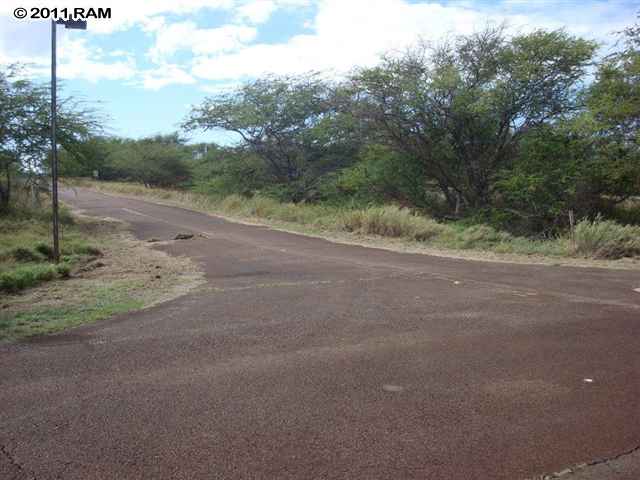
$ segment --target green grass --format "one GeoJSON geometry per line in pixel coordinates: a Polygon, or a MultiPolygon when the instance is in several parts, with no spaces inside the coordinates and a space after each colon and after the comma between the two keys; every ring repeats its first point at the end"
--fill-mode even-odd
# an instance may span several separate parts
{"type": "Polygon", "coordinates": [[[393,205],[353,208],[330,205],[283,203],[268,197],[257,195],[250,198],[234,195],[221,198],[190,191],[148,188],[141,185],[121,182],[103,182],[81,181],[80,185],[88,186],[106,192],[166,201],[207,212],[222,214],[243,218],[256,218],[285,223],[295,228],[316,232],[347,232],[355,234],[395,238],[443,249],[484,251],[501,254],[534,255],[552,257],[572,257],[598,259],[618,259],[623,257],[640,255],[638,245],[640,233],[639,227],[626,226],[599,218],[591,221],[584,220],[578,224],[573,238],[568,234],[548,239],[537,239],[515,236],[485,224],[470,224],[462,222],[452,222],[442,223],[430,218],[393,205]]]}
{"type": "Polygon", "coordinates": [[[50,216],[47,210],[39,209],[20,208],[15,206],[10,210],[0,214],[0,293],[15,293],[47,281],[68,276],[72,267],[85,259],[100,255],[100,250],[91,244],[88,237],[75,222],[68,209],[61,209],[61,265],[51,263],[52,251],[50,244],[50,216]]]}
{"type": "Polygon", "coordinates": [[[35,264],[19,265],[13,268],[8,269],[0,274],[0,291],[14,293],[36,285],[43,282],[52,280],[58,277],[58,266],[46,263],[47,264],[35,264]]]}
{"type": "Polygon", "coordinates": [[[96,288],[86,294],[81,304],[50,307],[42,307],[22,312],[12,313],[0,312],[0,340],[9,341],[36,335],[42,335],[56,332],[80,325],[91,323],[107,318],[114,315],[143,307],[143,301],[129,296],[130,282],[120,282],[119,284],[106,287],[96,288]]]}
{"type": "MultiPolygon", "coordinates": [[[[50,230],[47,212],[38,209],[14,208],[0,212],[0,342],[10,342],[31,336],[48,334],[107,318],[113,315],[139,309],[151,303],[171,297],[177,289],[171,277],[182,278],[173,262],[167,262],[162,279],[150,284],[146,267],[150,261],[157,266],[159,261],[155,255],[147,255],[121,236],[119,227],[109,222],[86,220],[76,222],[64,208],[61,242],[61,263],[56,265],[51,262],[50,230]],[[101,269],[82,272],[77,268],[103,254],[94,244],[104,245],[107,264],[103,263],[101,269]],[[130,262],[130,254],[139,256],[130,262]],[[65,281],[48,282],[55,279],[69,279],[65,281]],[[23,291],[31,287],[37,287],[29,291],[23,291]]],[[[187,273],[187,285],[198,283],[187,273]]]]}

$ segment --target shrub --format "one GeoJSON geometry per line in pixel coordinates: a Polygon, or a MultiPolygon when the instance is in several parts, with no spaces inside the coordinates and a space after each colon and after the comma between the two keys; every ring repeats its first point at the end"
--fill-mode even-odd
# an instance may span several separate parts
{"type": "Polygon", "coordinates": [[[78,256],[82,255],[97,256],[102,256],[102,251],[96,247],[86,243],[85,240],[76,236],[70,236],[61,243],[61,252],[62,256],[78,256]]]}
{"type": "Polygon", "coordinates": [[[409,210],[391,206],[373,207],[367,209],[350,211],[342,215],[338,226],[347,231],[393,237],[407,237],[415,240],[424,241],[432,238],[443,232],[447,228],[430,218],[414,215],[409,210]]]}
{"type": "Polygon", "coordinates": [[[612,219],[620,223],[625,224],[640,225],[640,203],[637,199],[625,202],[625,204],[617,206],[612,210],[611,215],[612,219]]]}
{"type": "Polygon", "coordinates": [[[70,209],[64,206],[62,206],[59,210],[59,220],[60,224],[65,225],[74,225],[75,223],[75,219],[70,209]]]}
{"type": "Polygon", "coordinates": [[[396,201],[429,211],[433,213],[439,210],[438,196],[433,196],[425,179],[424,163],[417,158],[403,155],[385,146],[377,144],[373,144],[363,149],[356,164],[340,171],[335,180],[335,188],[342,197],[355,199],[360,202],[379,204],[385,202],[396,201]]]}
{"type": "Polygon", "coordinates": [[[69,265],[63,263],[58,265],[56,269],[59,276],[63,278],[69,278],[70,276],[71,269],[69,265]]]}
{"type": "Polygon", "coordinates": [[[247,213],[250,215],[265,218],[271,218],[278,208],[280,203],[276,200],[269,198],[256,196],[247,201],[246,204],[247,213]]]}
{"type": "Polygon", "coordinates": [[[241,196],[237,194],[233,194],[224,198],[220,205],[221,209],[226,212],[237,212],[241,210],[243,206],[246,201],[246,199],[241,196]]]}
{"type": "Polygon", "coordinates": [[[37,244],[36,244],[34,248],[39,253],[46,258],[51,259],[53,258],[53,250],[51,246],[46,243],[41,242],[37,244]]]}
{"type": "Polygon", "coordinates": [[[473,225],[466,228],[459,234],[460,246],[462,248],[472,248],[485,247],[506,242],[512,239],[511,235],[506,232],[499,231],[488,225],[481,224],[477,225],[473,225]]]}
{"type": "Polygon", "coordinates": [[[21,262],[37,262],[42,260],[42,258],[37,252],[25,247],[15,247],[11,253],[11,255],[16,261],[21,262]]]}
{"type": "Polygon", "coordinates": [[[576,225],[574,235],[574,254],[595,258],[606,259],[618,259],[624,257],[630,257],[640,254],[640,227],[625,225],[621,225],[613,221],[603,220],[599,215],[593,220],[584,219],[576,225]]]}
{"type": "Polygon", "coordinates": [[[10,292],[13,293],[36,285],[41,282],[51,280],[55,278],[57,273],[57,269],[54,265],[47,264],[43,265],[30,265],[20,266],[12,270],[4,272],[0,275],[0,291],[10,292]]]}

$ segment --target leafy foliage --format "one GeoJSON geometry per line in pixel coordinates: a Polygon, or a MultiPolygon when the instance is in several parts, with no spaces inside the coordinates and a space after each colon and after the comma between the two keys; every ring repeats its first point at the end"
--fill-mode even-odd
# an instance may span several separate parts
{"type": "MultiPolygon", "coordinates": [[[[33,176],[49,169],[48,161],[50,153],[50,92],[48,87],[27,79],[19,65],[11,65],[0,70],[0,173],[3,177],[0,183],[0,208],[6,209],[10,203],[14,178],[19,174],[23,176],[33,176]]],[[[69,146],[87,139],[99,129],[100,123],[96,113],[71,97],[59,99],[57,107],[57,141],[64,146],[69,146]]]]}
{"type": "Polygon", "coordinates": [[[185,140],[176,133],[164,135],[160,135],[134,140],[118,138],[94,137],[67,150],[61,159],[62,172],[69,176],[93,176],[95,171],[100,178],[108,180],[123,179],[140,182],[147,186],[177,186],[191,181],[191,171],[189,161],[193,155],[191,149],[185,145],[185,140]]]}
{"type": "Polygon", "coordinates": [[[253,154],[263,162],[269,176],[280,186],[284,196],[296,201],[313,196],[319,177],[351,163],[359,148],[359,140],[352,116],[342,108],[348,94],[325,81],[315,74],[296,77],[268,77],[247,83],[237,90],[209,98],[200,106],[193,109],[184,125],[189,130],[200,128],[206,130],[222,129],[237,134],[241,139],[241,146],[247,152],[253,154]]]}
{"type": "Polygon", "coordinates": [[[110,154],[110,166],[122,176],[149,186],[174,186],[189,180],[190,174],[186,161],[188,153],[184,147],[184,142],[177,134],[151,137],[135,141],[125,141],[110,154]]]}
{"type": "Polygon", "coordinates": [[[424,164],[425,181],[433,180],[453,210],[462,201],[467,208],[487,207],[492,201],[492,188],[496,173],[512,161],[522,138],[527,132],[568,115],[578,108],[576,97],[577,89],[595,50],[594,44],[559,31],[548,32],[540,31],[507,39],[502,28],[489,28],[482,32],[431,48],[423,45],[399,58],[387,57],[379,67],[361,70],[354,78],[355,88],[363,92],[362,113],[394,149],[424,164]]]}

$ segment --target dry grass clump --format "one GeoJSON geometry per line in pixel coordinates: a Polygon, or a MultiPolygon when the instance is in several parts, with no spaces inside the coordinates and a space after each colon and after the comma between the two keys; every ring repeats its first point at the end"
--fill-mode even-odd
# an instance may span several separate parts
{"type": "Polygon", "coordinates": [[[338,219],[338,224],[341,229],[352,232],[392,237],[403,237],[420,241],[429,240],[443,233],[447,227],[428,217],[415,215],[408,210],[394,206],[384,206],[346,212],[338,219]]]}
{"type": "Polygon", "coordinates": [[[640,226],[623,225],[597,217],[592,220],[585,219],[576,224],[574,235],[574,254],[582,256],[599,259],[616,259],[640,255],[640,226]]]}

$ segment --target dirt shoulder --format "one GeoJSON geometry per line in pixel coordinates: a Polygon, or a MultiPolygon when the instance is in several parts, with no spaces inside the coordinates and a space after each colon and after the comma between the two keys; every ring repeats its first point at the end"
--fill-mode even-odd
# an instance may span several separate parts
{"type": "Polygon", "coordinates": [[[32,336],[56,332],[83,324],[92,323],[117,314],[144,308],[181,296],[204,282],[203,277],[196,264],[186,257],[176,257],[154,248],[153,244],[135,239],[127,230],[127,225],[114,219],[89,217],[74,211],[80,229],[100,248],[102,255],[73,269],[69,278],[52,281],[14,295],[5,295],[0,301],[0,342],[13,341],[32,336]]]}

